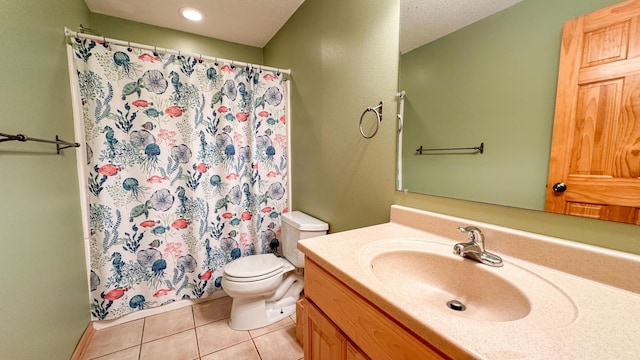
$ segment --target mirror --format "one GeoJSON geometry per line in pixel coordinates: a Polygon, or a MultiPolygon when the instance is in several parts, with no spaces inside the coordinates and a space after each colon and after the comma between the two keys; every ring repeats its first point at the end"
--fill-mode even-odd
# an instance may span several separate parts
{"type": "MultiPolygon", "coordinates": [[[[407,28],[416,27],[414,13],[418,12],[413,0],[401,0],[401,31],[400,90],[405,90],[402,141],[402,189],[406,191],[536,210],[544,210],[554,113],[562,25],[567,20],[618,2],[611,0],[567,0],[560,2],[548,0],[503,1],[500,7],[485,9],[487,17],[461,29],[416,48],[420,42],[408,43],[405,38],[413,36],[407,28]],[[484,148],[482,153],[474,150],[441,150],[418,153],[416,149],[474,148],[482,143],[484,148]]],[[[462,7],[479,3],[501,3],[494,1],[459,1],[462,7]]]]}

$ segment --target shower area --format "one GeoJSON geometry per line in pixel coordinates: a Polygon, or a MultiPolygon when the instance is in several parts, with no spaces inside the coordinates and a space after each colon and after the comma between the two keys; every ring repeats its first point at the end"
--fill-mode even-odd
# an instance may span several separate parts
{"type": "Polygon", "coordinates": [[[77,153],[90,290],[90,307],[92,320],[110,320],[138,311],[187,299],[196,300],[223,293],[221,287],[222,267],[232,260],[249,255],[279,251],[282,215],[290,210],[289,171],[289,81],[284,77],[289,71],[107,38],[65,29],[77,140],[82,146],[77,153]]]}

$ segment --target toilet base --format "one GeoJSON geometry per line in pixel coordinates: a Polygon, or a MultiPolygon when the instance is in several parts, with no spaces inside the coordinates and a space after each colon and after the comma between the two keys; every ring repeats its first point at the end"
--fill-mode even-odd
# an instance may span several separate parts
{"type": "Polygon", "coordinates": [[[293,277],[290,281],[295,279],[283,296],[279,299],[271,299],[267,296],[245,298],[241,297],[234,297],[233,299],[229,327],[235,330],[251,330],[266,326],[281,320],[295,313],[296,309],[296,303],[300,298],[303,287],[303,276],[296,274],[290,274],[289,277],[293,277]]]}

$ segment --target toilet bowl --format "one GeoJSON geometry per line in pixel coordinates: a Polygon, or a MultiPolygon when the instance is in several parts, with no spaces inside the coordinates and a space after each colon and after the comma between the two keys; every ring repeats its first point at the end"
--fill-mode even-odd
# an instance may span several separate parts
{"type": "Polygon", "coordinates": [[[326,234],[328,228],[327,224],[301,212],[296,211],[289,214],[283,215],[282,228],[282,242],[284,258],[270,253],[243,257],[230,262],[223,267],[222,288],[233,299],[229,326],[235,330],[250,330],[269,325],[295,313],[296,305],[304,286],[304,280],[302,270],[304,266],[304,255],[297,250],[297,241],[303,239],[326,234]]]}

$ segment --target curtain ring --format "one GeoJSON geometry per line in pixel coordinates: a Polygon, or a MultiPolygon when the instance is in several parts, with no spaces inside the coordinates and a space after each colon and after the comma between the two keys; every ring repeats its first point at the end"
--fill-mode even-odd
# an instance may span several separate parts
{"type": "Polygon", "coordinates": [[[199,63],[203,63],[202,53],[201,55],[200,53],[198,61],[199,63]]]}
{"type": "Polygon", "coordinates": [[[109,48],[107,47],[109,46],[106,40],[106,38],[107,37],[103,36],[103,45],[105,48],[109,48]]]}
{"type": "Polygon", "coordinates": [[[233,59],[231,62],[231,68],[234,69],[235,67],[233,59]]]}
{"type": "Polygon", "coordinates": [[[130,41],[127,42],[128,45],[127,50],[128,52],[132,52],[132,47],[131,49],[130,41]]]}
{"type": "Polygon", "coordinates": [[[217,57],[214,57],[214,65],[216,66],[220,65],[218,63],[218,61],[217,57]]]}
{"type": "Polygon", "coordinates": [[[157,57],[158,55],[157,48],[155,45],[154,48],[153,55],[157,57]]]}

